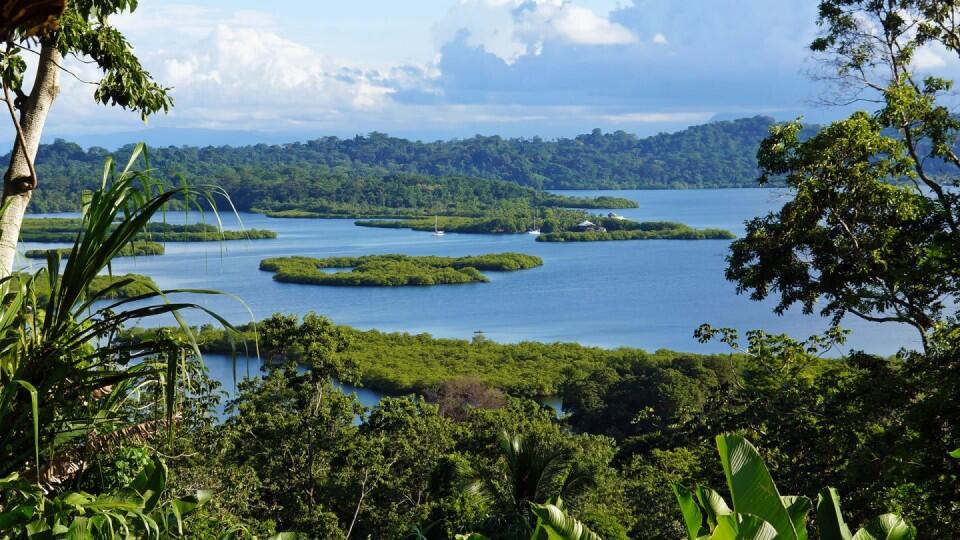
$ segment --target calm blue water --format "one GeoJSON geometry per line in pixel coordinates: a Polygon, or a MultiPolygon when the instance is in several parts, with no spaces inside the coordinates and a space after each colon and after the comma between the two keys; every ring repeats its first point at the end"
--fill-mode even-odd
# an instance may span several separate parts
{"type": "MultiPolygon", "coordinates": [[[[691,334],[703,322],[745,330],[758,328],[805,337],[828,328],[828,321],[794,311],[779,317],[771,312],[772,303],[757,303],[736,294],[734,286],[722,278],[728,241],[646,241],[579,243],[538,243],[527,234],[502,236],[448,234],[440,238],[424,232],[356,227],[351,220],[277,219],[244,213],[241,218],[245,227],[276,229],[278,239],[219,243],[168,243],[165,256],[116,260],[114,271],[150,274],[163,288],[209,288],[227,292],[243,300],[257,320],[275,312],[300,313],[314,311],[331,317],[335,322],[361,328],[415,333],[428,332],[436,336],[468,338],[479,329],[494,341],[574,341],[602,347],[630,346],[651,350],[663,348],[701,352],[726,350],[719,344],[698,345],[691,334]],[[270,273],[258,271],[260,258],[289,255],[325,256],[394,253],[460,256],[517,250],[544,258],[544,267],[525,271],[491,275],[491,283],[421,288],[343,288],[277,283],[270,273]]],[[[675,220],[699,227],[723,227],[742,235],[744,220],[781,207],[785,196],[771,189],[720,190],[568,192],[575,195],[612,195],[635,199],[641,207],[617,212],[636,220],[675,220]]],[[[911,329],[890,325],[875,325],[850,318],[845,325],[853,331],[847,347],[890,355],[902,347],[920,346],[911,329]]],[[[237,324],[251,320],[251,315],[241,303],[227,296],[200,297],[204,304],[237,324]]],[[[213,322],[208,316],[190,312],[184,316],[191,323],[213,322]]],[[[223,216],[228,229],[238,226],[233,216],[223,216]]],[[[183,215],[168,215],[171,222],[183,215]]],[[[51,246],[26,244],[25,248],[51,246]]]]}
{"type": "MultiPolygon", "coordinates": [[[[235,360],[229,356],[218,354],[205,354],[203,357],[204,363],[208,369],[210,377],[220,382],[226,398],[221,402],[220,414],[222,414],[227,401],[233,398],[236,394],[236,386],[242,379],[262,376],[261,367],[263,363],[258,357],[239,357],[235,360]]],[[[374,407],[384,395],[376,391],[366,388],[357,387],[334,380],[334,385],[348,394],[355,394],[358,401],[363,405],[369,408],[374,407]]]]}

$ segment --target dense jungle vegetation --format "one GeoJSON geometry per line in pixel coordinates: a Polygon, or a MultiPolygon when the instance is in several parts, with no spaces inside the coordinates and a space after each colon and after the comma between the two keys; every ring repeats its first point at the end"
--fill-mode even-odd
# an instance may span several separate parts
{"type": "MultiPolygon", "coordinates": [[[[599,200],[566,198],[542,193],[542,189],[587,189],[733,187],[753,186],[757,175],[756,152],[772,121],[769,117],[756,117],[692,127],[680,132],[643,138],[620,131],[606,134],[598,130],[570,139],[506,139],[496,136],[424,143],[391,137],[378,133],[347,139],[327,137],[302,143],[237,147],[172,147],[151,149],[150,156],[155,175],[177,183],[180,176],[224,188],[239,210],[259,210],[283,217],[308,216],[389,217],[438,213],[465,215],[494,207],[502,200],[526,200],[534,207],[624,208],[634,203],[606,196],[599,200]]],[[[35,212],[78,211],[82,190],[95,188],[104,159],[112,152],[96,147],[87,149],[60,139],[39,149],[36,168],[49,188],[36,193],[30,209],[35,212]]],[[[119,162],[125,162],[134,146],[130,145],[113,152],[119,162]]]]}
{"type": "MultiPolygon", "coordinates": [[[[188,486],[208,485],[238,477],[257,480],[242,485],[216,484],[231,496],[216,500],[206,509],[220,520],[311,531],[320,539],[343,534],[358,498],[370,485],[357,522],[365,534],[381,537],[405,536],[413,519],[427,538],[446,538],[467,528],[484,531],[492,538],[505,538],[497,524],[474,520],[470,496],[451,488],[467,467],[498,478],[500,432],[522,433],[566,457],[563,475],[587,474],[586,485],[564,493],[568,510],[603,538],[677,538],[685,531],[671,488],[673,482],[723,485],[711,438],[718,432],[737,432],[756,442],[781,490],[813,496],[826,486],[836,487],[854,528],[887,511],[904,515],[924,530],[950,531],[955,523],[949,514],[960,494],[958,464],[946,452],[956,446],[955,382],[941,385],[933,380],[960,381],[952,361],[916,354],[893,359],[857,354],[834,359],[819,358],[843,339],[842,331],[801,342],[754,332],[742,351],[729,355],[695,355],[662,351],[653,354],[627,349],[609,351],[570,344],[498,344],[479,339],[473,342],[348,329],[313,314],[303,318],[279,315],[258,324],[260,355],[274,363],[257,381],[242,382],[229,419],[203,438],[228,445],[210,457],[188,460],[188,486]],[[317,375],[322,374],[399,393],[415,391],[420,397],[387,398],[367,412],[317,375]],[[558,389],[567,415],[562,419],[529,398],[558,389]],[[295,498],[289,486],[302,485],[294,493],[315,493],[315,500],[295,498]],[[268,441],[279,452],[260,452],[256,441],[268,441]],[[351,463],[351,471],[324,472],[340,463],[351,463]],[[325,511],[309,519],[307,509],[319,503],[325,511]],[[341,412],[335,429],[327,405],[341,412]],[[411,489],[422,496],[419,504],[405,499],[411,489]],[[318,417],[303,418],[303,410],[320,411],[318,417]],[[355,454],[371,443],[374,454],[355,454]],[[353,414],[363,414],[359,427],[353,424],[353,414]],[[308,369],[293,370],[290,359],[308,369]],[[382,477],[371,477],[379,462],[382,477]],[[886,448],[879,460],[874,448],[886,448]]],[[[197,334],[203,348],[228,352],[231,347],[222,331],[207,329],[197,334]]],[[[705,326],[698,334],[704,339],[720,336],[734,344],[737,337],[705,326]]]]}
{"type": "Polygon", "coordinates": [[[475,256],[455,257],[392,255],[372,255],[357,257],[335,257],[319,259],[301,256],[269,258],[261,261],[259,269],[275,273],[274,279],[283,282],[338,286],[424,286],[486,282],[490,280],[480,271],[513,271],[527,269],[542,265],[543,261],[538,257],[517,253],[502,253],[475,256]],[[344,269],[336,272],[328,273],[322,269],[344,269]]]}
{"type": "MultiPolygon", "coordinates": [[[[471,169],[443,166],[421,169],[415,166],[370,164],[341,155],[326,154],[334,150],[326,144],[366,145],[368,139],[361,137],[354,140],[322,140],[278,146],[179,148],[172,147],[152,149],[149,156],[156,175],[177,186],[181,178],[190,178],[196,183],[216,185],[225,191],[239,210],[268,212],[279,217],[362,217],[416,215],[439,213],[466,215],[497,207],[502,201],[524,202],[532,207],[622,208],[636,206],[632,201],[614,197],[589,198],[560,196],[542,192],[540,183],[520,182],[494,174],[479,174],[471,169]]],[[[78,211],[83,191],[96,188],[104,159],[111,154],[120,162],[126,162],[133,146],[127,146],[113,153],[100,148],[83,149],[75,144],[59,140],[39,148],[37,173],[43,175],[49,189],[37,192],[31,208],[35,212],[78,211]]],[[[389,153],[413,154],[405,146],[421,144],[397,139],[388,139],[376,134],[369,139],[374,145],[359,152],[372,158],[381,152],[374,147],[381,146],[389,153]]],[[[448,160],[437,154],[438,164],[448,160]]]]}

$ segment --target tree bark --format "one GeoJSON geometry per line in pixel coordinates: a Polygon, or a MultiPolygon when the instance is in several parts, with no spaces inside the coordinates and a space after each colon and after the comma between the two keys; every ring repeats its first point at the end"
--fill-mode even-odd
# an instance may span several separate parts
{"type": "Polygon", "coordinates": [[[0,217],[0,278],[8,276],[12,273],[16,254],[17,243],[23,219],[35,185],[30,173],[30,163],[34,162],[39,146],[42,131],[51,107],[59,91],[59,74],[62,57],[58,49],[49,43],[43,43],[39,58],[35,82],[30,94],[20,110],[20,122],[26,146],[22,147],[18,139],[14,144],[8,169],[4,177],[3,194],[3,203],[7,206],[0,217]]]}

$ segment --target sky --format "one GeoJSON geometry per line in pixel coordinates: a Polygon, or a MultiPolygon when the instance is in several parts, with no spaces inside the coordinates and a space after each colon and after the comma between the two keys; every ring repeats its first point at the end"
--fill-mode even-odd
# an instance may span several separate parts
{"type": "MultiPolygon", "coordinates": [[[[801,115],[814,122],[839,116],[838,111],[812,104],[822,89],[809,75],[813,67],[807,46],[817,31],[815,0],[274,0],[187,0],[180,2],[141,0],[136,12],[112,20],[128,37],[148,71],[171,90],[176,105],[169,114],[152,117],[145,126],[136,114],[94,104],[92,86],[66,74],[44,138],[59,137],[96,143],[150,134],[196,143],[194,137],[211,142],[303,140],[328,135],[348,136],[376,131],[423,140],[488,134],[553,138],[601,129],[605,131],[621,130],[647,135],[711,121],[763,114],[786,120],[801,115]]],[[[97,80],[96,67],[73,61],[69,67],[83,80],[97,80]]]]}

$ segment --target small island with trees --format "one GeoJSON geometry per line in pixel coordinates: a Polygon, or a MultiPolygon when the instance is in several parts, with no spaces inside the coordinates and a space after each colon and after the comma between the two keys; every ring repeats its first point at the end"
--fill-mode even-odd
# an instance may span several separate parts
{"type": "Polygon", "coordinates": [[[447,216],[425,217],[406,219],[373,219],[356,221],[355,225],[363,227],[398,229],[409,229],[417,231],[431,232],[437,229],[447,232],[474,234],[510,234],[523,233],[530,229],[534,220],[529,214],[525,215],[506,212],[497,212],[476,216],[447,216]]]}
{"type": "Polygon", "coordinates": [[[713,228],[697,229],[681,223],[665,221],[647,222],[638,222],[615,216],[593,217],[564,228],[552,230],[539,235],[536,241],[545,242],[580,242],[636,240],[731,240],[737,237],[731,232],[723,229],[713,228]]]}
{"type": "Polygon", "coordinates": [[[372,219],[355,221],[356,226],[397,229],[408,229],[427,232],[437,230],[447,232],[473,234],[513,234],[534,231],[538,233],[537,241],[550,242],[635,240],[731,240],[737,238],[731,231],[714,228],[697,229],[685,224],[665,221],[640,222],[627,219],[612,212],[605,215],[591,215],[580,209],[554,208],[539,212],[532,212],[527,208],[514,207],[508,208],[502,207],[494,211],[486,212],[476,216],[442,216],[401,219],[372,219]]]}
{"type": "MultiPolygon", "coordinates": [[[[163,255],[166,249],[162,243],[150,241],[135,241],[123,247],[114,257],[129,257],[146,256],[163,255]]],[[[66,248],[36,249],[27,250],[24,255],[28,259],[45,259],[51,252],[55,252],[62,258],[68,258],[73,249],[68,247],[66,248]]]]}
{"type": "MultiPolygon", "coordinates": [[[[138,237],[138,241],[168,242],[216,241],[254,239],[275,239],[277,235],[274,231],[260,229],[232,230],[222,230],[215,225],[203,223],[185,224],[173,224],[161,222],[151,222],[138,237]]],[[[23,221],[21,232],[22,241],[41,243],[73,242],[82,227],[82,220],[78,218],[28,218],[23,221]]]]}
{"type": "Polygon", "coordinates": [[[283,282],[335,286],[423,286],[488,282],[489,278],[480,271],[515,271],[541,266],[544,262],[538,257],[517,253],[502,253],[463,257],[411,256],[394,254],[353,257],[333,257],[321,259],[299,256],[268,258],[261,261],[260,270],[275,272],[274,280],[283,282]],[[344,269],[337,272],[327,273],[324,269],[344,269]]]}

